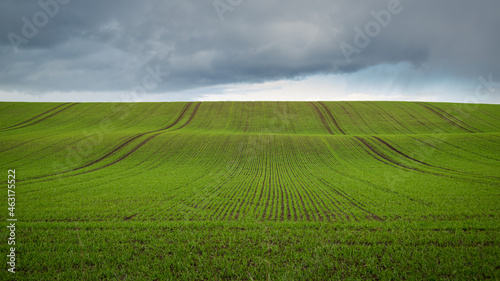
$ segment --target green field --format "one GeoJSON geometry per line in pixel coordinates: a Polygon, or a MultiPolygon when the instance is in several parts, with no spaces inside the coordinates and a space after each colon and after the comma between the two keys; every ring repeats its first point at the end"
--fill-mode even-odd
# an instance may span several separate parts
{"type": "Polygon", "coordinates": [[[0,166],[5,180],[0,215],[3,225],[0,253],[4,258],[1,280],[107,280],[327,280],[350,279],[469,280],[500,279],[500,105],[392,102],[194,102],[187,103],[0,103],[0,166]],[[7,175],[9,168],[16,171],[15,207],[16,229],[16,274],[7,271],[9,249],[7,175]]]}

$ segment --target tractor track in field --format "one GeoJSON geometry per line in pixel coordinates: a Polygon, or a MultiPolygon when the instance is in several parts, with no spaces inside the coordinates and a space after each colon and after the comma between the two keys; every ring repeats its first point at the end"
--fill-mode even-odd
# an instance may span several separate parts
{"type": "MultiPolygon", "coordinates": [[[[71,141],[69,144],[68,143],[64,144],[68,140],[60,140],[56,142],[53,143],[49,146],[42,147],[38,149],[36,155],[30,157],[30,161],[35,161],[40,160],[46,157],[48,155],[46,154],[44,155],[41,153],[51,149],[55,146],[60,144],[70,145],[74,145],[80,141],[85,139],[85,137],[83,137],[76,140],[71,141]]],[[[25,154],[19,158],[5,163],[3,164],[6,164],[15,163],[15,162],[23,159],[27,159],[26,158],[25,154]]]]}
{"type": "MultiPolygon", "coordinates": [[[[420,169],[419,168],[406,165],[397,162],[397,161],[393,160],[389,157],[376,149],[370,144],[361,138],[359,137],[355,137],[360,141],[370,150],[377,155],[388,162],[403,168],[416,171],[423,173],[430,174],[438,176],[442,176],[451,177],[451,175],[441,174],[420,169]]],[[[416,159],[409,156],[403,153],[395,148],[391,145],[379,138],[374,136],[371,137],[375,139],[391,150],[404,157],[405,158],[423,165],[436,169],[440,169],[448,171],[458,172],[447,168],[435,166],[416,159]]],[[[384,163],[386,162],[381,161],[384,163]]]]}
{"type": "MultiPolygon", "coordinates": [[[[416,142],[420,143],[420,144],[428,146],[430,150],[431,149],[436,150],[459,159],[465,159],[465,157],[460,155],[459,154],[448,151],[442,149],[438,149],[438,148],[431,144],[430,144],[424,140],[413,137],[409,137],[412,139],[416,142]]],[[[479,164],[485,165],[489,165],[486,163],[482,162],[468,158],[465,160],[479,164]]],[[[459,148],[456,146],[454,146],[449,144],[445,142],[442,143],[444,143],[455,148],[459,148]]],[[[498,161],[498,160],[490,158],[492,160],[494,160],[498,161]]],[[[466,152],[469,153],[471,152],[466,152]]]]}
{"type": "MultiPolygon", "coordinates": [[[[492,141],[492,140],[488,138],[484,138],[484,136],[479,135],[475,135],[480,139],[486,141],[493,144],[494,145],[498,148],[500,148],[500,142],[498,141],[492,141]]],[[[500,135],[496,135],[490,134],[492,135],[488,135],[492,138],[495,138],[499,140],[500,140],[500,135]]]]}
{"type": "MultiPolygon", "coordinates": [[[[476,109],[480,112],[493,118],[497,120],[500,120],[500,117],[493,115],[490,113],[481,109],[476,109]]],[[[500,127],[496,126],[494,126],[498,128],[500,127]]]]}
{"type": "MultiPolygon", "coordinates": [[[[474,176],[479,176],[472,173],[455,170],[443,167],[432,165],[422,161],[418,160],[407,155],[395,148],[391,145],[385,141],[378,137],[372,137],[376,139],[380,142],[393,151],[406,158],[418,163],[437,169],[441,169],[443,170],[457,173],[462,174],[474,176]]],[[[480,178],[487,178],[500,179],[499,177],[489,176],[480,176],[480,178]]]]}
{"type": "Polygon", "coordinates": [[[396,106],[407,114],[411,116],[414,120],[418,121],[420,124],[421,125],[426,128],[430,131],[434,130],[430,128],[426,123],[422,122],[422,120],[421,119],[416,117],[406,109],[401,106],[402,105],[396,104],[396,106]]]}
{"type": "MultiPolygon", "coordinates": [[[[136,146],[130,151],[116,160],[103,166],[87,171],[81,173],[70,175],[68,176],[75,176],[85,174],[105,168],[117,163],[125,159],[126,158],[157,136],[163,133],[167,130],[178,124],[183,118],[186,114],[190,107],[191,107],[192,103],[188,103],[184,108],[181,113],[175,121],[169,125],[163,128],[157,130],[141,133],[136,135],[129,138],[125,141],[103,156],[82,166],[70,170],[44,176],[32,178],[24,179],[27,180],[37,180],[48,177],[62,175],[68,173],[77,171],[91,166],[103,161],[119,151],[123,148],[127,146],[133,141],[139,138],[149,134],[154,134],[136,146]]],[[[198,109],[201,104],[199,102],[197,106],[188,120],[183,126],[176,129],[177,130],[182,128],[189,124],[192,120],[198,109]]],[[[47,179],[46,181],[56,179],[47,179]]]]}
{"type": "Polygon", "coordinates": [[[55,110],[60,107],[61,107],[65,105],[72,104],[70,103],[65,103],[58,105],[51,109],[37,115],[27,120],[21,122],[17,124],[13,125],[3,128],[0,129],[0,131],[3,131],[8,129],[11,128],[27,123],[38,118],[55,110]]]}
{"type": "Polygon", "coordinates": [[[32,142],[46,138],[48,137],[39,137],[41,138],[32,139],[28,141],[20,143],[17,144],[11,147],[1,150],[0,149],[0,153],[3,152],[4,152],[17,148],[17,147],[25,145],[32,142]]]}
{"type": "Polygon", "coordinates": [[[426,103],[420,103],[420,102],[416,104],[418,104],[432,112],[436,115],[447,121],[449,123],[466,131],[470,133],[475,133],[473,130],[480,132],[482,131],[478,130],[471,126],[466,124],[460,120],[448,114],[441,109],[432,105],[424,104],[426,103]],[[468,127],[472,129],[472,130],[466,128],[464,127],[468,127]],[[449,117],[445,116],[445,114],[449,116],[451,117],[449,117]],[[455,121],[451,120],[454,119],[455,121]],[[462,125],[458,124],[461,123],[462,125]]]}
{"type": "MultiPolygon", "coordinates": [[[[495,128],[497,131],[500,127],[498,125],[490,123],[490,122],[481,118],[479,118],[475,115],[469,114],[459,109],[455,109],[455,111],[459,112],[460,114],[469,118],[474,119],[478,122],[491,128],[495,128]]],[[[484,112],[480,111],[478,112],[482,112],[484,115],[484,112]]],[[[480,132],[484,132],[486,131],[482,131],[480,132]]]]}
{"type": "Polygon", "coordinates": [[[375,147],[370,144],[365,140],[360,137],[354,137],[359,141],[370,151],[378,156],[383,159],[380,159],[372,155],[376,160],[387,165],[393,164],[402,168],[415,171],[422,173],[429,174],[442,177],[455,178],[460,178],[469,181],[474,182],[475,180],[464,176],[470,176],[474,177],[478,180],[481,180],[491,185],[493,184],[486,179],[492,179],[496,180],[500,179],[499,177],[489,176],[481,176],[465,172],[459,171],[454,170],[429,164],[419,160],[413,158],[401,152],[386,142],[377,137],[372,137],[379,141],[391,150],[412,161],[430,167],[434,169],[443,170],[450,172],[456,173],[455,175],[443,173],[434,172],[423,170],[419,168],[406,165],[397,162],[393,160],[389,157],[378,151],[375,147]]]}
{"type": "Polygon", "coordinates": [[[309,103],[313,108],[317,115],[319,116],[322,123],[329,133],[330,135],[334,135],[334,134],[330,127],[327,123],[323,115],[317,105],[312,102],[309,102],[309,103]]]}
{"type": "MultiPolygon", "coordinates": [[[[417,203],[427,206],[433,205],[431,204],[422,200],[413,198],[403,194],[401,194],[393,190],[375,184],[369,181],[356,177],[352,175],[346,174],[334,169],[328,165],[327,166],[331,171],[342,176],[349,178],[367,185],[372,187],[375,189],[380,190],[387,193],[396,195],[417,203]]],[[[347,199],[350,200],[361,206],[366,207],[363,203],[358,201],[353,198],[347,199]]],[[[343,194],[348,195],[347,193],[343,192],[343,194]]],[[[344,157],[341,158],[345,161],[344,157]]]]}
{"type": "MultiPolygon", "coordinates": [[[[437,114],[430,115],[430,113],[428,116],[428,109],[422,106],[421,105],[421,110],[416,110],[418,109],[417,108],[411,107],[405,112],[409,113],[409,110],[413,110],[414,112],[417,116],[417,120],[424,120],[423,122],[424,124],[428,124],[433,128],[430,128],[426,125],[427,129],[428,128],[430,129],[430,133],[448,133],[446,134],[452,133],[449,131],[450,127],[444,127],[440,126],[440,124],[435,122],[440,122],[440,119],[435,119],[435,121],[429,119],[430,118],[437,114]],[[421,112],[422,109],[425,112],[421,112]]],[[[443,119],[442,117],[441,120],[443,119]]],[[[450,123],[449,121],[448,124],[450,123]]]]}
{"type": "MultiPolygon", "coordinates": [[[[68,104],[70,105],[66,107],[55,112],[40,119],[34,121],[34,122],[28,124],[24,124],[28,122],[30,121],[28,120],[22,123],[25,125],[19,126],[21,123],[17,125],[14,126],[10,128],[3,129],[2,132],[10,131],[28,127],[39,123],[45,120],[62,112],[80,103],[66,103],[62,105],[66,105],[68,104]]],[[[52,110],[47,111],[50,112],[57,108],[57,107],[52,110]]],[[[33,119],[32,117],[31,121],[33,119]]]]}
{"type": "Polygon", "coordinates": [[[373,103],[364,102],[362,103],[369,107],[374,108],[379,111],[383,112],[385,116],[388,116],[394,122],[398,124],[400,126],[398,127],[391,124],[393,128],[397,130],[399,133],[403,135],[407,133],[401,132],[403,131],[398,128],[403,128],[408,132],[411,134],[415,133],[413,132],[409,129],[402,123],[390,113],[386,110],[378,105],[379,104],[373,103]]]}
{"type": "Polygon", "coordinates": [[[431,167],[445,170],[450,171],[454,171],[454,170],[442,167],[435,166],[422,161],[421,161],[409,156],[395,148],[390,144],[378,137],[374,136],[372,137],[377,140],[381,143],[383,144],[391,150],[404,157],[418,163],[431,167]]]}
{"type": "MultiPolygon", "coordinates": [[[[365,128],[369,130],[374,134],[378,134],[367,122],[361,115],[360,113],[356,108],[356,107],[349,103],[346,103],[346,105],[349,105],[352,109],[352,110],[357,116],[360,121],[364,124],[365,128]]],[[[359,124],[360,123],[356,122],[354,123],[359,124]]],[[[369,134],[367,133],[365,132],[365,134],[369,134]]],[[[360,125],[356,125],[358,126],[360,125]]]]}
{"type": "MultiPolygon", "coordinates": [[[[424,201],[420,199],[416,199],[387,188],[379,186],[373,183],[363,179],[346,174],[340,172],[332,169],[332,171],[338,174],[354,180],[359,181],[378,190],[391,194],[395,194],[396,195],[417,203],[423,205],[427,206],[431,206],[433,204],[424,201]]],[[[363,203],[359,202],[358,202],[352,198],[351,198],[347,200],[351,200],[355,203],[364,207],[366,207],[363,203]]]]}
{"type": "Polygon", "coordinates": [[[327,114],[330,118],[332,122],[333,122],[335,126],[341,133],[341,134],[346,135],[346,134],[341,128],[339,124],[336,120],[331,112],[325,104],[321,102],[318,102],[318,104],[319,104],[323,107],[327,114]]]}
{"type": "MultiPolygon", "coordinates": [[[[179,130],[185,127],[191,123],[198,111],[200,106],[201,106],[201,102],[199,102],[195,107],[192,114],[191,115],[185,124],[184,124],[180,127],[174,130],[179,130]]],[[[173,124],[163,129],[164,130],[165,130],[169,129],[175,125],[176,124],[173,124]]],[[[175,121],[178,122],[182,117],[182,116],[175,121]]],[[[183,114],[183,116],[185,112],[184,110],[183,114]]]]}
{"type": "Polygon", "coordinates": [[[363,144],[367,149],[367,151],[370,151],[381,158],[382,159],[380,159],[376,157],[372,154],[373,158],[382,163],[386,164],[387,165],[391,165],[388,163],[392,163],[392,164],[400,167],[403,168],[416,171],[423,173],[430,174],[438,176],[443,176],[443,175],[436,173],[429,172],[418,168],[404,165],[393,160],[388,157],[376,149],[369,143],[367,141],[360,137],[354,137],[363,144]]]}
{"type": "Polygon", "coordinates": [[[445,144],[453,147],[466,152],[469,153],[479,156],[483,158],[484,158],[496,161],[500,161],[500,159],[493,158],[488,156],[482,155],[472,151],[467,150],[462,147],[451,144],[452,143],[447,142],[441,138],[434,137],[430,137],[445,144]]]}
{"type": "MultiPolygon", "coordinates": [[[[348,115],[351,120],[354,125],[355,123],[355,127],[359,129],[360,129],[359,122],[353,117],[353,113],[348,110],[340,103],[337,104],[342,108],[346,115],[347,117],[348,115]]],[[[358,113],[356,112],[358,116],[359,117],[360,117],[358,113]]],[[[366,126],[366,121],[365,124],[366,126]]],[[[346,104],[347,106],[347,103],[346,104]]]]}
{"type": "Polygon", "coordinates": [[[352,112],[348,111],[346,108],[341,105],[340,105],[344,110],[351,118],[351,119],[358,129],[365,134],[370,134],[364,130],[369,130],[374,134],[379,134],[371,127],[373,126],[369,126],[365,119],[364,119],[355,107],[351,104],[347,102],[345,106],[349,106],[352,110],[352,112]],[[364,127],[358,125],[362,122],[363,125],[364,123],[364,127]],[[353,118],[353,116],[356,117],[357,115],[357,119],[353,118]],[[360,122],[357,121],[359,120],[360,122]]]}
{"type": "Polygon", "coordinates": [[[343,109],[347,116],[349,116],[354,123],[355,123],[353,119],[352,120],[352,116],[351,112],[349,112],[341,103],[337,104],[343,109]]]}
{"type": "MultiPolygon", "coordinates": [[[[468,127],[468,128],[477,132],[481,133],[484,132],[468,124],[454,116],[444,110],[440,108],[435,105],[431,104],[427,104],[427,106],[433,108],[445,116],[449,119],[457,123],[461,123],[462,125],[463,126],[468,127]]],[[[467,115],[466,113],[465,115],[467,115]]],[[[473,118],[475,118],[474,116],[473,118]]]]}
{"type": "MultiPolygon", "coordinates": [[[[358,130],[359,129],[362,133],[363,132],[362,127],[359,126],[359,120],[354,118],[353,116],[354,114],[348,110],[340,103],[337,104],[342,108],[345,113],[346,117],[347,115],[358,130]]],[[[356,113],[360,119],[359,113],[356,112],[356,113]]],[[[365,120],[360,120],[362,121],[366,124],[367,123],[363,121],[365,120]]],[[[370,129],[372,132],[374,131],[370,128],[370,129]]],[[[345,104],[348,105],[348,103],[345,104]]]]}
{"type": "MultiPolygon", "coordinates": [[[[110,166],[122,161],[154,138],[163,133],[177,124],[183,117],[186,113],[190,107],[192,103],[189,103],[178,118],[173,123],[166,127],[162,129],[149,132],[141,134],[137,137],[133,137],[134,140],[138,138],[150,134],[154,133],[149,137],[136,146],[130,151],[118,159],[112,162],[105,165],[86,172],[73,175],[74,176],[88,173],[96,171],[110,166]]],[[[201,104],[202,103],[198,103],[193,112],[188,120],[185,124],[178,128],[174,129],[174,131],[183,128],[189,124],[192,120],[198,109],[201,104]]],[[[95,160],[92,164],[88,164],[82,167],[80,167],[72,171],[79,170],[88,167],[97,163],[95,160]]],[[[106,157],[101,158],[99,162],[106,159],[112,154],[113,154],[119,150],[116,149],[110,153],[108,153],[106,157]]],[[[132,140],[128,141],[129,144],[132,140]]]]}
{"type": "MultiPolygon", "coordinates": [[[[337,221],[391,220],[383,211],[386,207],[377,207],[379,196],[401,206],[408,205],[422,210],[427,208],[416,204],[439,207],[438,203],[433,203],[409,197],[404,194],[430,199],[432,194],[414,192],[412,185],[404,188],[405,180],[418,182],[435,181],[431,188],[441,183],[462,183],[466,189],[469,182],[498,187],[500,177],[495,176],[498,162],[488,161],[481,158],[500,161],[480,154],[495,157],[500,137],[497,132],[479,133],[469,124],[481,129],[488,128],[476,119],[458,116],[443,105],[441,109],[432,105],[407,107],[399,103],[390,117],[391,108],[377,105],[343,104],[348,108],[353,107],[350,117],[342,114],[343,105],[315,102],[301,105],[301,110],[309,115],[308,124],[315,124],[314,133],[293,135],[298,130],[288,131],[279,138],[280,144],[274,139],[248,158],[236,144],[245,137],[240,130],[254,130],[248,117],[234,109],[234,114],[247,119],[246,123],[230,121],[226,125],[227,135],[223,132],[207,133],[215,140],[204,147],[207,139],[196,135],[200,121],[208,106],[193,102],[174,106],[166,121],[157,121],[143,133],[140,129],[144,124],[134,119],[125,124],[138,127],[125,130],[107,147],[101,147],[102,152],[94,156],[96,160],[88,159],[40,173],[63,172],[18,180],[29,182],[28,193],[50,187],[58,191],[71,184],[43,185],[39,183],[86,174],[106,168],[127,159],[121,164],[88,176],[73,178],[78,185],[91,187],[84,182],[91,176],[93,184],[111,172],[119,185],[127,182],[120,179],[143,175],[129,167],[136,163],[154,176],[158,174],[160,181],[182,175],[164,197],[171,201],[165,209],[165,216],[171,220],[241,220],[251,217],[259,221],[337,221]],[[441,127],[457,134],[450,138],[426,131],[441,127]],[[339,124],[351,134],[351,119],[357,126],[358,135],[346,135],[339,124]],[[468,162],[489,165],[483,172],[478,164],[469,170],[468,162]],[[315,115],[319,116],[330,135],[322,131],[315,115]],[[373,110],[386,116],[372,119],[373,110]],[[399,123],[397,117],[405,117],[410,123],[399,123]],[[160,169],[174,167],[165,174],[160,175],[160,169]],[[374,130],[380,131],[380,135],[363,135],[374,130]],[[200,193],[198,189],[208,182],[210,186],[200,193]],[[202,170],[192,174],[189,170],[200,166],[202,170]],[[203,178],[213,171],[217,172],[214,177],[203,178]],[[233,127],[241,128],[233,136],[233,127]],[[182,132],[169,133],[186,127],[182,132]],[[418,173],[440,176],[435,178],[418,173]],[[323,140],[328,147],[317,143],[323,140]],[[424,125],[428,119],[435,121],[424,125]],[[380,121],[380,128],[373,124],[380,121]],[[362,122],[369,126],[364,128],[362,122]],[[382,217],[371,212],[380,213],[382,217]]],[[[77,104],[65,103],[20,123],[9,127],[13,130],[35,125],[77,104]]],[[[70,121],[77,120],[84,115],[78,111],[83,107],[78,107],[33,128],[45,128],[76,112],[70,121]]],[[[59,142],[49,139],[47,147],[64,148],[59,142]]],[[[76,130],[88,123],[78,122],[76,130]]],[[[148,107],[141,114],[147,114],[152,107],[148,107]]],[[[129,218],[121,216],[125,221],[134,218],[137,214],[129,218]]],[[[6,137],[10,144],[12,138],[6,137]]]]}

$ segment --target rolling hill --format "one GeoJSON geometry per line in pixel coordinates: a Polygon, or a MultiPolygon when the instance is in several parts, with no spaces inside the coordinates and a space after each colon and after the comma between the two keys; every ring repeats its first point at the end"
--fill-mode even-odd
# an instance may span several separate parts
{"type": "MultiPolygon", "coordinates": [[[[163,274],[175,279],[297,279],[364,278],[499,278],[498,219],[500,208],[500,105],[408,102],[183,102],[176,103],[0,103],[0,165],[7,175],[8,168],[16,171],[16,216],[20,221],[19,235],[27,243],[21,244],[20,271],[48,278],[67,278],[99,272],[101,278],[129,278],[137,269],[143,278],[162,278],[163,274]],[[164,269],[142,268],[142,259],[131,253],[144,255],[149,262],[164,269]],[[60,261],[42,261],[48,251],[60,253],[60,261]],[[62,268],[48,271],[49,265],[60,264],[74,269],[65,274],[62,268]],[[124,255],[134,262],[115,270],[124,255]],[[389,268],[395,261],[408,270],[389,268]],[[330,248],[336,241],[343,247],[330,248]],[[401,255],[401,249],[414,249],[401,255]],[[436,255],[444,258],[427,261],[436,255]],[[466,264],[457,270],[458,263],[466,264]]],[[[7,204],[0,217],[4,221],[8,218],[7,204]]]]}

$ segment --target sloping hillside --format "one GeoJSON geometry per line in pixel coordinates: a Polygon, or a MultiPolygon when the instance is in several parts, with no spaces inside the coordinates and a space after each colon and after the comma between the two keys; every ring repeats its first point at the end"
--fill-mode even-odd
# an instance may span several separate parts
{"type": "Polygon", "coordinates": [[[195,102],[187,103],[93,104],[52,104],[0,103],[0,133],[2,168],[17,168],[24,200],[31,202],[19,207],[28,221],[63,220],[186,220],[339,221],[421,219],[461,219],[467,217],[487,217],[498,214],[500,202],[497,196],[500,183],[500,105],[474,105],[392,102],[195,102]]]}

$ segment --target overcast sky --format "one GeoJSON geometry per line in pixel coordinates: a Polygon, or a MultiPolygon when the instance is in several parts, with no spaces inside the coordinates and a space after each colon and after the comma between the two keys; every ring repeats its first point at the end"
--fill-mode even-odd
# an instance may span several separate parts
{"type": "Polygon", "coordinates": [[[36,1],[0,0],[0,101],[180,101],[203,100],[405,100],[500,103],[500,1],[496,0],[364,0],[205,0],[201,1],[183,0],[44,0],[36,1]]]}

